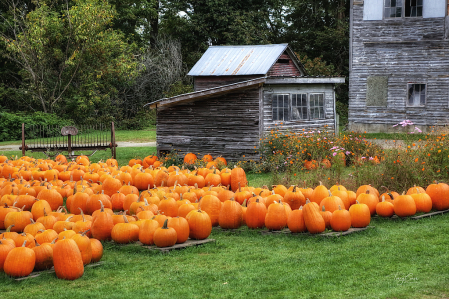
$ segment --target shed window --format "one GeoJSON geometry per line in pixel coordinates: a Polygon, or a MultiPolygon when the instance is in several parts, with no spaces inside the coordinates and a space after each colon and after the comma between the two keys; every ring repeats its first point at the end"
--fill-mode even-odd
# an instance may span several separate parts
{"type": "Polygon", "coordinates": [[[425,106],[426,102],[426,84],[408,84],[408,106],[415,106],[417,107],[421,106],[425,106]]]}
{"type": "Polygon", "coordinates": [[[324,95],[322,94],[311,94],[310,97],[310,109],[311,119],[324,119],[324,95]]]}
{"type": "Polygon", "coordinates": [[[297,120],[301,120],[308,119],[308,111],[307,98],[307,94],[293,94],[292,97],[292,119],[297,120]]]}
{"type": "Polygon", "coordinates": [[[288,94],[276,94],[278,95],[273,95],[272,102],[272,106],[273,120],[276,121],[284,121],[289,120],[289,98],[288,94]]]}
{"type": "Polygon", "coordinates": [[[291,121],[300,120],[323,119],[325,118],[324,107],[324,93],[313,93],[309,94],[303,93],[305,94],[274,94],[272,98],[272,117],[273,121],[291,121]]]}
{"type": "Polygon", "coordinates": [[[385,0],[384,11],[384,18],[392,18],[413,17],[423,17],[423,0],[385,0]]]}

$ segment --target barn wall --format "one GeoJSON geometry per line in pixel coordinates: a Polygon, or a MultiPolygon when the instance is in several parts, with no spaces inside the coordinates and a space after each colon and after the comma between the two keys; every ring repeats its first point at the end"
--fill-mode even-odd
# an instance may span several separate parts
{"type": "Polygon", "coordinates": [[[333,84],[301,84],[295,85],[265,85],[263,91],[263,127],[261,131],[264,134],[268,134],[273,129],[282,127],[282,129],[297,132],[302,132],[303,130],[312,131],[320,130],[334,132],[335,128],[334,93],[333,84]],[[302,93],[324,93],[325,109],[325,119],[302,120],[286,121],[273,121],[272,110],[272,95],[281,93],[295,94],[302,93]]]}
{"type": "Polygon", "coordinates": [[[191,152],[202,155],[210,153],[215,157],[220,155],[229,160],[254,159],[258,157],[255,153],[255,149],[259,144],[259,88],[255,87],[211,98],[165,108],[157,107],[157,137],[158,151],[165,150],[179,150],[182,155],[191,152]]]}
{"type": "Polygon", "coordinates": [[[292,60],[288,54],[284,53],[279,57],[277,62],[272,66],[267,74],[267,76],[301,76],[301,74],[297,67],[295,65],[292,60]],[[279,60],[284,61],[288,60],[288,63],[280,62],[279,61],[279,60]]]}
{"type": "Polygon", "coordinates": [[[392,126],[405,119],[411,120],[424,130],[430,126],[449,124],[449,41],[447,37],[449,27],[447,18],[420,18],[390,19],[374,21],[363,21],[363,1],[354,0],[352,8],[351,56],[352,60],[349,81],[349,122],[351,130],[372,131],[396,131],[392,126]],[[407,107],[407,83],[427,83],[426,107],[407,107]],[[381,82],[384,77],[387,83],[387,98],[383,101],[367,101],[367,81],[377,79],[381,82]]]}
{"type": "Polygon", "coordinates": [[[220,87],[226,85],[245,81],[257,78],[264,77],[264,75],[252,75],[248,76],[200,76],[194,77],[194,91],[199,91],[211,88],[220,87]]]}

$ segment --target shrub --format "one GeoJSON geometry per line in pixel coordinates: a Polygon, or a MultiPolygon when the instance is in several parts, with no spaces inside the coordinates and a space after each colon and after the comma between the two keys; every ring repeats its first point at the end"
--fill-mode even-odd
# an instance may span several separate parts
{"type": "Polygon", "coordinates": [[[0,122],[2,126],[0,133],[0,141],[22,140],[22,123],[25,123],[25,138],[29,139],[39,137],[40,132],[33,129],[36,126],[44,126],[48,128],[44,133],[45,137],[60,136],[60,127],[64,126],[73,125],[73,121],[61,118],[53,114],[40,112],[28,113],[18,113],[0,112],[0,122]]]}

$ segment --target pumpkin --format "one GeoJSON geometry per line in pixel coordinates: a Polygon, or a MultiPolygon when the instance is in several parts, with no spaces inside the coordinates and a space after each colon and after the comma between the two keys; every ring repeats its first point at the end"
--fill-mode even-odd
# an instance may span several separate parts
{"type": "Polygon", "coordinates": [[[117,243],[122,244],[136,242],[139,238],[139,227],[133,223],[129,223],[129,222],[125,215],[123,215],[124,221],[124,223],[117,223],[113,228],[111,232],[111,236],[113,241],[117,243]]]}
{"type": "Polygon", "coordinates": [[[426,192],[430,197],[432,201],[432,208],[438,210],[444,210],[449,208],[449,185],[445,183],[433,183],[435,184],[431,184],[426,188],[426,192]]]}
{"type": "Polygon", "coordinates": [[[57,220],[55,216],[49,215],[46,213],[46,209],[44,207],[44,216],[39,217],[36,222],[42,223],[44,225],[45,229],[52,229],[54,225],[57,221],[57,220]]]}
{"type": "Polygon", "coordinates": [[[291,191],[287,191],[284,195],[283,199],[282,200],[283,202],[289,204],[290,208],[293,210],[298,209],[299,207],[304,205],[306,200],[304,196],[300,190],[295,186],[291,186],[293,187],[291,191]]]}
{"type": "Polygon", "coordinates": [[[251,202],[247,207],[245,219],[247,227],[252,229],[261,228],[264,226],[267,209],[264,203],[259,201],[258,197],[255,202],[251,202]]]}
{"type": "Polygon", "coordinates": [[[32,218],[30,219],[31,223],[26,226],[23,231],[23,232],[28,233],[34,236],[36,235],[39,230],[45,230],[45,228],[43,224],[39,222],[34,222],[34,219],[33,221],[32,218]]]}
{"type": "Polygon", "coordinates": [[[37,243],[36,242],[36,246],[32,248],[35,254],[35,265],[34,270],[38,271],[41,270],[50,269],[53,265],[53,250],[52,246],[48,243],[41,244],[37,243]]]}
{"type": "Polygon", "coordinates": [[[358,228],[362,228],[368,226],[370,222],[371,218],[371,214],[370,209],[366,204],[357,202],[356,200],[356,204],[352,205],[349,210],[351,217],[351,223],[352,227],[358,228]]]}
{"type": "Polygon", "coordinates": [[[26,246],[27,241],[25,241],[21,247],[16,247],[11,250],[8,254],[5,260],[3,268],[4,272],[8,275],[14,277],[21,277],[28,276],[33,270],[35,266],[36,257],[35,256],[35,252],[31,249],[26,246]]]}
{"type": "Polygon", "coordinates": [[[394,206],[392,202],[390,201],[386,201],[384,195],[382,195],[382,201],[377,204],[376,207],[376,211],[377,215],[384,217],[389,217],[393,216],[394,212],[394,206]]]}
{"type": "Polygon", "coordinates": [[[37,194],[37,198],[41,200],[46,200],[49,204],[51,208],[49,211],[58,209],[58,207],[63,205],[63,197],[54,189],[50,189],[49,185],[47,188],[41,191],[37,194]]]}
{"type": "Polygon", "coordinates": [[[153,236],[156,229],[160,227],[159,222],[153,219],[149,219],[143,221],[141,228],[139,232],[139,241],[143,244],[148,245],[152,245],[154,244],[153,240],[153,236]]]}
{"type": "Polygon", "coordinates": [[[165,215],[170,217],[174,217],[178,216],[178,205],[173,197],[165,197],[164,195],[164,199],[161,200],[158,206],[160,211],[165,215]]]}
{"type": "Polygon", "coordinates": [[[92,236],[97,239],[101,241],[102,240],[110,240],[111,238],[111,232],[113,228],[113,223],[112,218],[110,214],[104,211],[104,207],[102,204],[100,212],[96,218],[93,222],[91,228],[92,236]]]}
{"type": "Polygon", "coordinates": [[[2,230],[6,228],[4,222],[4,220],[6,216],[9,212],[15,212],[16,210],[15,208],[11,207],[9,207],[6,203],[2,206],[0,206],[0,229],[2,230]]]}
{"type": "Polygon", "coordinates": [[[430,197],[427,193],[423,192],[420,191],[419,188],[416,188],[416,193],[414,193],[408,194],[414,199],[416,206],[416,213],[421,212],[428,213],[432,208],[432,201],[430,197]]]}
{"type": "Polygon", "coordinates": [[[333,213],[327,210],[326,209],[324,205],[321,207],[320,213],[323,218],[323,219],[325,222],[325,226],[327,229],[331,229],[331,220],[333,213]]]}
{"type": "Polygon", "coordinates": [[[163,226],[156,229],[154,233],[153,238],[154,244],[158,247],[169,247],[175,245],[177,241],[177,234],[175,229],[170,227],[168,227],[168,219],[166,219],[163,226]]]}
{"type": "Polygon", "coordinates": [[[329,196],[329,192],[327,188],[320,182],[319,182],[320,184],[313,190],[312,195],[310,199],[311,202],[316,202],[319,206],[321,202],[324,198],[329,196]]]}
{"type": "Polygon", "coordinates": [[[122,184],[120,180],[112,177],[109,177],[105,179],[102,185],[103,190],[106,195],[111,196],[119,190],[122,186],[122,184]]]}
{"type": "Polygon", "coordinates": [[[36,201],[33,205],[31,209],[31,213],[35,221],[40,217],[44,216],[44,209],[51,211],[51,207],[49,203],[45,200],[41,200],[37,198],[36,197],[36,201]]]}
{"type": "MultiPolygon", "coordinates": [[[[348,193],[344,187],[342,189],[339,185],[337,188],[333,190],[329,189],[332,195],[335,196],[339,197],[343,202],[344,204],[344,209],[348,210],[351,204],[350,200],[349,199],[348,193]]],[[[343,209],[343,206],[342,207],[343,209]]]]}
{"type": "Polygon", "coordinates": [[[72,239],[64,239],[57,242],[56,243],[53,248],[53,260],[54,268],[56,275],[59,279],[74,280],[80,277],[84,274],[84,270],[83,259],[80,251],[76,242],[72,239]]]}
{"type": "Polygon", "coordinates": [[[20,233],[15,240],[16,246],[17,247],[22,246],[20,245],[24,243],[25,240],[27,242],[26,245],[27,243],[26,247],[31,248],[35,247],[35,240],[34,236],[28,233],[20,233]]]}
{"type": "Polygon", "coordinates": [[[237,192],[236,191],[239,187],[239,182],[241,187],[245,187],[246,186],[248,182],[247,180],[245,171],[240,167],[234,166],[234,167],[231,171],[231,188],[233,192],[237,192]]]}
{"type": "Polygon", "coordinates": [[[197,159],[197,156],[193,153],[189,153],[184,156],[184,163],[189,165],[194,164],[197,159]]]}
{"type": "Polygon", "coordinates": [[[287,225],[289,229],[292,233],[300,233],[308,231],[305,225],[303,213],[303,208],[302,206],[298,208],[300,209],[292,210],[287,220],[287,225]]]}
{"type": "Polygon", "coordinates": [[[190,229],[189,236],[190,238],[199,240],[206,239],[210,234],[212,230],[212,223],[210,218],[208,214],[200,209],[191,211],[186,217],[189,225],[189,231],[190,229]]]}
{"type": "Polygon", "coordinates": [[[184,218],[177,216],[178,217],[169,218],[167,223],[168,227],[172,227],[176,231],[177,235],[177,239],[176,244],[180,244],[186,242],[189,237],[190,230],[189,227],[188,221],[184,218]]]}
{"type": "Polygon", "coordinates": [[[283,202],[279,202],[281,203],[275,202],[268,207],[267,212],[265,218],[265,227],[270,230],[280,230],[287,226],[287,222],[288,216],[285,208],[283,202]]]}
{"type": "Polygon", "coordinates": [[[89,240],[91,241],[92,253],[91,263],[94,263],[100,261],[102,257],[103,253],[103,247],[102,243],[99,240],[92,238],[89,240]]]}
{"type": "Polygon", "coordinates": [[[351,226],[351,216],[349,211],[345,209],[343,209],[339,206],[338,210],[336,210],[332,213],[332,217],[331,218],[330,223],[332,230],[337,231],[348,231],[351,226]]]}
{"type": "Polygon", "coordinates": [[[322,216],[319,211],[319,207],[317,203],[315,202],[311,202],[307,200],[305,206],[303,207],[303,211],[304,221],[307,229],[310,233],[314,234],[323,232],[326,228],[326,224],[322,216]]]}
{"type": "Polygon", "coordinates": [[[14,225],[11,229],[11,231],[18,232],[23,232],[24,228],[29,224],[31,223],[32,214],[28,211],[23,211],[22,209],[16,208],[15,207],[16,211],[12,212],[9,212],[5,217],[4,223],[5,227],[10,227],[8,226],[14,225]]]}
{"type": "Polygon", "coordinates": [[[357,202],[365,204],[369,207],[371,215],[375,215],[374,214],[376,211],[376,207],[379,202],[379,201],[378,197],[369,190],[366,190],[365,193],[361,193],[357,198],[357,202]]]}
{"type": "Polygon", "coordinates": [[[71,214],[79,215],[81,210],[82,211],[87,211],[87,203],[89,199],[90,195],[84,192],[83,191],[79,192],[74,189],[74,193],[76,191],[71,200],[70,207],[69,209],[71,214]]]}
{"type": "Polygon", "coordinates": [[[336,210],[337,210],[339,206],[344,207],[345,207],[345,205],[343,201],[342,201],[340,197],[333,195],[332,194],[330,190],[328,190],[328,196],[322,199],[320,204],[319,205],[321,210],[324,206],[327,212],[328,210],[331,214],[336,210]]]}
{"type": "Polygon", "coordinates": [[[236,229],[241,226],[243,217],[242,206],[237,202],[233,199],[224,202],[219,213],[219,226],[225,229],[236,229]]]}
{"type": "Polygon", "coordinates": [[[405,193],[396,198],[394,201],[394,211],[397,216],[402,217],[412,216],[416,214],[416,205],[414,199],[409,195],[405,195],[405,193]]]}
{"type": "Polygon", "coordinates": [[[86,265],[90,263],[92,258],[92,245],[87,233],[90,230],[86,230],[80,234],[77,234],[72,237],[79,249],[82,257],[83,265],[86,265]]]}
{"type": "Polygon", "coordinates": [[[16,247],[14,242],[10,242],[4,241],[7,239],[4,239],[0,240],[0,271],[3,271],[5,261],[8,254],[12,249],[16,247]]]}
{"type": "Polygon", "coordinates": [[[199,208],[203,211],[206,212],[209,216],[213,227],[214,226],[218,226],[219,224],[219,216],[222,205],[222,202],[216,196],[212,195],[205,195],[201,200],[199,204],[199,208]]]}

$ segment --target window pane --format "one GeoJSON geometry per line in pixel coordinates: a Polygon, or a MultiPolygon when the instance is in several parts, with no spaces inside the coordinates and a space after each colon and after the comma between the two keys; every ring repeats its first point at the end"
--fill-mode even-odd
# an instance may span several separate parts
{"type": "Polygon", "coordinates": [[[391,1],[389,0],[385,0],[385,7],[390,7],[391,5],[391,1]]]}
{"type": "Polygon", "coordinates": [[[310,95],[310,102],[311,118],[316,119],[324,119],[324,95],[322,94],[314,94],[310,95]]]}
{"type": "Polygon", "coordinates": [[[424,106],[426,103],[425,93],[426,85],[424,84],[408,84],[408,105],[411,106],[424,106]]]}
{"type": "Polygon", "coordinates": [[[392,0],[390,1],[391,3],[391,7],[395,7],[396,5],[396,0],[392,0]]]}
{"type": "Polygon", "coordinates": [[[306,98],[307,100],[307,95],[305,94],[293,94],[292,97],[292,112],[291,119],[294,120],[307,119],[307,103],[306,98]]]}

